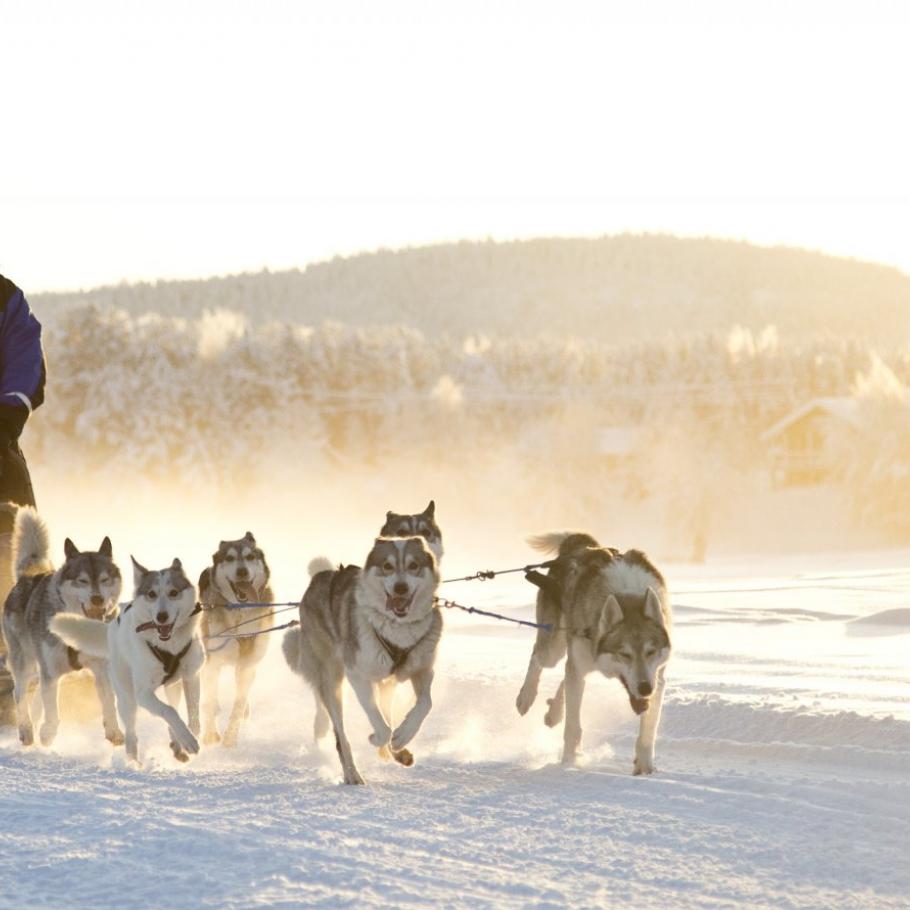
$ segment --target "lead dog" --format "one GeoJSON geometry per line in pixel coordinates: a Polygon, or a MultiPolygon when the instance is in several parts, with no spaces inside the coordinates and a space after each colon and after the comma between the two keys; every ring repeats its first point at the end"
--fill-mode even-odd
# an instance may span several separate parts
{"type": "Polygon", "coordinates": [[[13,566],[16,583],[8,595],[3,611],[2,628],[8,651],[8,661],[13,678],[20,742],[30,746],[35,739],[27,696],[33,680],[39,679],[44,716],[39,732],[42,745],[51,745],[59,726],[58,689],[61,676],[84,667],[91,670],[102,709],[105,737],[115,745],[123,743],[123,736],[118,726],[113,694],[104,661],[66,646],[49,628],[49,621],[58,613],[76,613],[103,632],[105,627],[101,620],[116,609],[121,589],[121,574],[112,558],[111,540],[106,536],[97,551],[80,552],[68,537],[64,543],[65,562],[55,571],[50,560],[48,530],[35,510],[29,507],[21,507],[16,515],[12,543],[13,566]]]}
{"type": "Polygon", "coordinates": [[[200,599],[205,608],[202,624],[203,635],[208,644],[204,671],[203,730],[203,744],[212,744],[222,740],[225,747],[236,745],[240,724],[249,714],[249,693],[255,678],[257,666],[267,652],[269,637],[261,634],[246,638],[215,638],[241,623],[237,634],[258,632],[270,628],[271,608],[227,608],[232,603],[271,603],[274,599],[269,583],[270,572],[262,550],[258,546],[252,533],[248,531],[242,539],[221,542],[212,558],[212,565],[204,570],[199,579],[200,599]],[[233,707],[222,739],[217,730],[218,686],[221,670],[233,666],[235,675],[235,694],[233,707]]]}
{"type": "Polygon", "coordinates": [[[188,754],[198,753],[200,670],[206,657],[199,633],[199,620],[194,587],[186,576],[178,558],[166,569],[149,571],[133,559],[135,591],[133,601],[124,608],[116,621],[103,625],[80,616],[58,614],[51,622],[51,630],[70,645],[88,653],[108,658],[110,675],[117,698],[117,707],[125,729],[125,745],[128,758],[138,763],[137,710],[140,706],[164,720],[170,729],[172,752],[179,761],[188,761],[188,754]],[[182,720],[178,712],[181,682],[186,700],[189,726],[182,720]],[[155,694],[163,685],[167,699],[166,703],[155,694]]]}
{"type": "MultiPolygon", "coordinates": [[[[436,559],[423,537],[393,538],[376,538],[363,569],[353,566],[332,569],[326,560],[314,560],[310,567],[312,579],[300,605],[300,627],[287,633],[282,646],[290,668],[307,679],[333,726],[345,784],[362,784],[343,725],[342,683],[346,675],[373,728],[369,742],[405,766],[413,764],[413,756],[406,747],[418,732],[431,707],[431,691],[435,658],[443,623],[433,597],[440,580],[436,559]],[[396,683],[410,680],[416,696],[416,704],[393,731],[391,709],[396,683]]],[[[317,735],[321,716],[317,715],[317,735]]]]}
{"type": "Polygon", "coordinates": [[[537,600],[537,622],[552,624],[552,630],[539,630],[524,682],[515,704],[523,716],[535,701],[542,669],[553,667],[567,654],[564,679],[550,703],[544,722],[551,727],[559,724],[565,715],[563,763],[575,762],[582,737],[580,711],[586,676],[596,670],[609,678],[618,678],[627,691],[631,708],[641,717],[633,764],[634,774],[651,774],[654,769],[654,753],[665,682],[664,671],[670,656],[671,611],[664,578],[641,551],[622,552],[601,546],[588,534],[566,532],[545,534],[530,541],[537,550],[559,553],[542,581],[537,600]]]}

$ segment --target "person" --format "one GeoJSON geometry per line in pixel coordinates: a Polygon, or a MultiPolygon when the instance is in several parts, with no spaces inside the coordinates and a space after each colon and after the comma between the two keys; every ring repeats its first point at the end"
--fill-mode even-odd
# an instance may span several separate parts
{"type": "MultiPolygon", "coordinates": [[[[18,442],[24,426],[33,410],[43,404],[46,368],[41,339],[41,327],[31,310],[21,289],[0,274],[0,502],[34,506],[35,498],[28,467],[18,442]]],[[[14,510],[0,510],[0,534],[12,532],[14,510]]]]}

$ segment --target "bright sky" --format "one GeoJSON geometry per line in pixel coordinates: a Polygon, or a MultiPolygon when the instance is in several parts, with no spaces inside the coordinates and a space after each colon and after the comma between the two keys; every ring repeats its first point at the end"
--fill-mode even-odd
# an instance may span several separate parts
{"type": "Polygon", "coordinates": [[[0,270],[31,291],[166,277],[187,277],[299,266],[337,254],[465,238],[656,231],[742,238],[765,244],[790,244],[894,264],[910,272],[910,7],[902,3],[774,0],[675,3],[475,2],[166,0],[1,0],[0,270]]]}

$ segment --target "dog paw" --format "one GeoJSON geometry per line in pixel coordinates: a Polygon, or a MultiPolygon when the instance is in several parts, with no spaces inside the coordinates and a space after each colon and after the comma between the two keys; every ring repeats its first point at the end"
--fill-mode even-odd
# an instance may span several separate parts
{"type": "Polygon", "coordinates": [[[394,731],[391,741],[391,748],[393,753],[397,753],[403,751],[405,746],[413,739],[417,731],[404,724],[394,731]]]}
{"type": "Polygon", "coordinates": [[[177,747],[190,754],[198,754],[200,747],[199,743],[195,736],[188,730],[178,730],[173,731],[172,749],[176,745],[177,747]]]}
{"type": "Polygon", "coordinates": [[[32,726],[27,727],[23,726],[19,728],[19,737],[20,743],[24,746],[31,746],[34,742],[34,734],[32,726]]]}
{"type": "Polygon", "coordinates": [[[637,756],[633,761],[633,775],[635,776],[652,774],[656,770],[652,760],[646,759],[639,759],[637,756]]]}
{"type": "Polygon", "coordinates": [[[189,761],[189,756],[176,742],[171,740],[170,745],[174,758],[181,763],[185,763],[189,761]]]}
{"type": "Polygon", "coordinates": [[[39,733],[41,745],[46,747],[52,745],[57,733],[57,726],[55,725],[42,724],[39,733]]]}
{"type": "Polygon", "coordinates": [[[356,769],[352,767],[352,768],[344,772],[344,785],[364,785],[365,781],[356,769]]]}
{"type": "Polygon", "coordinates": [[[564,751],[561,761],[562,765],[567,768],[576,767],[579,765],[581,758],[580,752],[576,751],[564,751]]]}
{"type": "Polygon", "coordinates": [[[552,728],[557,726],[562,722],[564,714],[564,702],[555,698],[547,699],[548,709],[544,717],[544,721],[545,725],[552,728]]]}
{"type": "Polygon", "coordinates": [[[203,734],[202,741],[204,745],[216,745],[221,741],[221,737],[217,730],[212,729],[207,731],[203,734]]]}
{"type": "Polygon", "coordinates": [[[524,716],[532,706],[536,698],[536,692],[528,687],[523,686],[516,699],[516,707],[520,715],[524,716]]]}
{"type": "Polygon", "coordinates": [[[232,748],[237,745],[238,737],[238,730],[234,728],[229,728],[225,732],[221,740],[221,745],[227,748],[232,748]]]}
{"type": "Polygon", "coordinates": [[[114,730],[105,732],[105,738],[114,746],[120,746],[124,744],[125,740],[124,734],[116,727],[114,730]]]}
{"type": "Polygon", "coordinates": [[[386,745],[379,747],[378,752],[379,758],[385,761],[391,760],[393,754],[389,746],[386,745]]]}
{"type": "Polygon", "coordinates": [[[389,744],[392,730],[387,726],[383,731],[375,732],[369,735],[368,739],[371,744],[381,749],[389,744]]]}
{"type": "Polygon", "coordinates": [[[407,749],[402,749],[396,752],[392,752],[392,756],[396,762],[406,767],[411,767],[414,763],[414,758],[411,752],[407,749]]]}

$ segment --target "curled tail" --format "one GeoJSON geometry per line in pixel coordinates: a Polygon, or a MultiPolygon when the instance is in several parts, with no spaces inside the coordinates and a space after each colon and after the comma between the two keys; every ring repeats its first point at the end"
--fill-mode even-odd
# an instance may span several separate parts
{"type": "Polygon", "coordinates": [[[584,532],[576,531],[562,531],[560,532],[547,532],[527,538],[528,544],[534,549],[544,553],[550,553],[558,551],[560,557],[567,556],[575,550],[601,546],[591,535],[584,532]]]}
{"type": "Polygon", "coordinates": [[[12,547],[12,562],[16,581],[25,576],[42,574],[55,571],[50,558],[49,536],[47,527],[34,508],[22,507],[17,511],[14,525],[12,547]]]}
{"type": "Polygon", "coordinates": [[[64,613],[59,613],[51,618],[49,625],[50,631],[59,637],[68,645],[91,656],[106,658],[109,650],[108,643],[108,628],[106,624],[100,621],[77,615],[64,613]]]}
{"type": "Polygon", "coordinates": [[[328,571],[334,571],[336,567],[327,557],[321,556],[311,560],[308,566],[308,570],[310,577],[313,577],[321,572],[328,571]]]}

